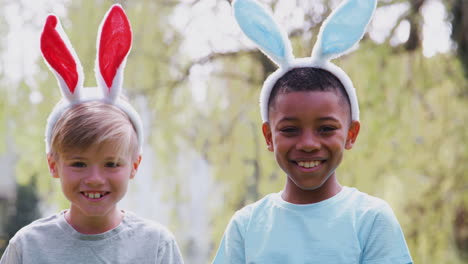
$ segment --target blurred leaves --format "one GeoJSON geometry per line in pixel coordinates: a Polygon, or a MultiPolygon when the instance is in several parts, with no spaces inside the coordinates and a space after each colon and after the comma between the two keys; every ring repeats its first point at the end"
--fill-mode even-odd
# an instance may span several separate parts
{"type": "MultiPolygon", "coordinates": [[[[125,71],[124,90],[139,112],[144,113],[144,122],[149,132],[145,139],[157,154],[159,167],[153,173],[155,178],[169,179],[175,186],[169,186],[165,197],[179,209],[190,197],[185,188],[191,171],[179,172],[177,162],[187,153],[197,153],[209,166],[215,187],[206,203],[212,206],[209,224],[211,231],[211,255],[217,248],[225,228],[234,211],[261,198],[268,193],[281,191],[286,177],[278,167],[272,154],[267,151],[262,134],[258,98],[263,81],[276,67],[257,50],[247,49],[216,52],[192,60],[181,47],[186,40],[184,35],[168,21],[177,5],[197,6],[201,1],[140,0],[136,1],[83,0],[65,2],[67,16],[60,19],[80,59],[85,73],[85,86],[95,86],[94,69],[97,30],[103,15],[111,4],[118,1],[123,5],[131,21],[134,40],[125,71]],[[198,72],[204,72],[201,78],[192,77],[198,72]]],[[[464,54],[447,53],[428,58],[422,55],[420,38],[408,49],[405,43],[395,47],[386,42],[376,45],[367,36],[358,50],[335,61],[354,81],[360,102],[361,112],[361,131],[354,149],[347,152],[338,173],[339,181],[386,200],[391,204],[402,226],[415,263],[466,263],[467,228],[468,188],[468,149],[466,80],[463,72],[464,54]]],[[[65,209],[67,203],[60,191],[59,182],[49,176],[44,150],[43,135],[47,116],[60,97],[55,78],[40,59],[36,62],[40,68],[33,85],[27,80],[11,85],[4,75],[5,62],[0,59],[0,96],[5,99],[0,101],[0,151],[7,152],[6,142],[12,143],[14,147],[9,154],[17,156],[15,176],[19,184],[27,184],[32,175],[37,175],[38,194],[44,201],[65,209]],[[30,101],[31,91],[39,91],[43,100],[34,104],[30,101]]],[[[301,28],[291,28],[292,46],[297,57],[309,56],[321,21],[314,21],[301,28]]],[[[180,211],[175,210],[172,215],[173,225],[181,230],[190,223],[190,219],[182,219],[180,211]]],[[[196,241],[178,241],[185,252],[192,252],[196,241]]],[[[380,1],[379,7],[400,3],[418,4],[407,0],[380,1]]],[[[449,11],[458,4],[465,1],[443,1],[449,11]]],[[[0,32],[8,32],[8,23],[0,23],[0,32]]],[[[407,12],[404,16],[420,16],[418,8],[413,13],[407,12]]],[[[458,53],[468,45],[464,41],[459,47],[458,53]]],[[[421,24],[417,25],[415,34],[421,34],[421,24]]],[[[297,1],[297,5],[306,5],[306,1],[297,1]]],[[[279,1],[263,1],[275,4],[279,1]]],[[[329,1],[321,1],[328,6],[329,1]]]]}

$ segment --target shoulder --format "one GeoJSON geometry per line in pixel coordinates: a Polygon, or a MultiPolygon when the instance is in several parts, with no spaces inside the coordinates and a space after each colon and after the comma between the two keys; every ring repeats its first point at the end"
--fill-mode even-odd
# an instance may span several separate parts
{"type": "Polygon", "coordinates": [[[229,263],[245,263],[245,236],[252,220],[258,220],[258,215],[262,215],[273,203],[274,197],[275,194],[270,194],[258,201],[247,205],[235,212],[230,221],[225,231],[217,253],[213,262],[214,263],[227,263],[225,262],[230,259],[229,263]]]}
{"type": "Polygon", "coordinates": [[[354,189],[349,199],[357,219],[358,229],[358,236],[362,250],[362,263],[412,263],[411,257],[400,225],[390,205],[384,200],[367,194],[354,189]]]}
{"type": "Polygon", "coordinates": [[[157,253],[159,263],[183,263],[182,257],[173,233],[168,228],[154,220],[151,220],[138,216],[132,212],[126,211],[126,215],[124,219],[125,228],[127,229],[125,233],[129,240],[136,241],[133,245],[140,243],[144,243],[144,246],[140,245],[141,247],[155,249],[157,253]]]}
{"type": "Polygon", "coordinates": [[[261,199],[251,204],[247,205],[235,212],[230,221],[228,225],[228,230],[237,230],[234,232],[241,234],[245,234],[247,230],[252,223],[258,222],[264,220],[266,214],[271,211],[271,208],[275,206],[276,197],[279,193],[273,193],[267,195],[261,199]]]}
{"type": "Polygon", "coordinates": [[[351,219],[360,234],[366,234],[372,230],[376,230],[380,227],[392,227],[396,229],[400,229],[398,221],[390,205],[384,200],[370,195],[353,188],[347,188],[347,192],[341,203],[336,209],[339,210],[340,214],[348,219],[351,219]]]}
{"type": "Polygon", "coordinates": [[[156,239],[163,243],[164,242],[168,242],[175,241],[175,237],[172,233],[167,227],[156,221],[148,219],[138,216],[132,212],[126,211],[125,223],[132,233],[138,233],[144,237],[144,239],[156,239]]]}
{"type": "MultiPolygon", "coordinates": [[[[352,194],[353,198],[350,199],[353,205],[360,229],[360,235],[363,240],[369,240],[373,241],[372,237],[376,236],[377,237],[376,241],[390,241],[395,242],[397,241],[405,243],[404,237],[399,223],[390,205],[385,200],[366,194],[355,189],[354,194],[352,194]]],[[[378,244],[377,242],[371,244],[378,244]]]]}
{"type": "Polygon", "coordinates": [[[9,243],[10,247],[15,248],[16,251],[21,253],[24,250],[28,248],[33,248],[37,246],[43,244],[44,239],[55,237],[60,237],[62,234],[57,223],[60,215],[59,213],[50,216],[38,219],[18,230],[14,236],[10,239],[9,243]]]}
{"type": "Polygon", "coordinates": [[[60,215],[59,213],[50,216],[38,219],[25,226],[18,231],[14,236],[12,239],[12,241],[31,237],[44,235],[49,233],[52,229],[58,229],[57,226],[57,222],[60,215]]]}
{"type": "Polygon", "coordinates": [[[357,214],[368,215],[387,214],[389,213],[394,214],[390,206],[386,201],[382,199],[368,194],[360,191],[355,188],[345,187],[349,190],[344,200],[344,205],[348,208],[354,210],[357,214]]]}
{"type": "Polygon", "coordinates": [[[349,187],[343,187],[347,189],[346,199],[347,201],[356,203],[361,205],[364,207],[373,207],[377,206],[377,207],[382,205],[387,204],[383,199],[370,195],[355,188],[349,187]]]}
{"type": "Polygon", "coordinates": [[[278,196],[278,193],[272,193],[267,195],[261,199],[253,203],[247,205],[240,209],[241,210],[236,211],[233,217],[233,220],[243,221],[243,222],[247,221],[254,216],[261,214],[266,211],[273,206],[274,206],[276,197],[278,196]]]}

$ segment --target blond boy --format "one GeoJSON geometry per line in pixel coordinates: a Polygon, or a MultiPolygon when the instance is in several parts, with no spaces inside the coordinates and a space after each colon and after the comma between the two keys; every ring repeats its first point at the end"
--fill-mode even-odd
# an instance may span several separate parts
{"type": "Polygon", "coordinates": [[[53,177],[60,180],[63,193],[70,203],[70,208],[48,217],[37,220],[22,229],[13,237],[0,261],[1,264],[25,263],[39,264],[44,263],[183,263],[182,257],[174,237],[168,229],[158,223],[141,218],[131,212],[119,209],[116,204],[125,196],[130,179],[134,178],[140,164],[143,138],[141,121],[136,111],[120,94],[123,70],[126,58],[131,46],[131,30],[129,22],[121,6],[114,4],[106,15],[100,29],[96,67],[98,88],[82,88],[83,74],[78,59],[61,27],[57,17],[50,15],[47,19],[41,38],[41,50],[48,64],[57,76],[63,97],[49,116],[46,131],[46,149],[49,168],[53,177]]]}

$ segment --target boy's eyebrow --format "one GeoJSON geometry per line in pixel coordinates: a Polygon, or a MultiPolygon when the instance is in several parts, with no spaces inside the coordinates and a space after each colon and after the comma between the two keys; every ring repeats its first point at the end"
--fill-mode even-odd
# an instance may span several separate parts
{"type": "Polygon", "coordinates": [[[84,160],[85,158],[83,156],[75,155],[64,155],[64,158],[67,160],[84,160]]]}
{"type": "Polygon", "coordinates": [[[293,121],[297,120],[297,118],[291,117],[286,116],[286,117],[281,118],[278,123],[285,121],[293,121]]]}
{"type": "MultiPolygon", "coordinates": [[[[339,122],[339,119],[333,116],[323,116],[325,117],[320,117],[316,120],[321,121],[334,121],[339,122]]],[[[299,119],[294,117],[289,117],[287,116],[282,118],[277,122],[279,123],[285,121],[295,121],[299,119]]]]}
{"type": "Polygon", "coordinates": [[[326,117],[321,117],[317,119],[320,121],[328,121],[328,120],[340,122],[338,121],[340,120],[332,116],[324,116],[326,117]]]}
{"type": "Polygon", "coordinates": [[[106,156],[104,160],[109,161],[115,161],[122,160],[121,157],[112,156],[108,156],[107,158],[106,156]]]}
{"type": "Polygon", "coordinates": [[[115,161],[122,162],[126,161],[127,157],[124,155],[118,155],[116,156],[105,156],[104,160],[107,161],[115,161]]]}

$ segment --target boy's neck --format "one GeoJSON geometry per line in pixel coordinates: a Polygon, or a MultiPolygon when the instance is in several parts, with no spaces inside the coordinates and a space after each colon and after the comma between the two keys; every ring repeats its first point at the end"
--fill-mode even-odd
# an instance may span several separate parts
{"type": "Polygon", "coordinates": [[[342,186],[338,182],[335,176],[336,175],[332,175],[322,186],[316,189],[312,190],[307,190],[299,188],[297,185],[288,178],[286,184],[284,188],[281,196],[284,201],[294,204],[310,204],[320,202],[324,200],[328,199],[336,195],[342,190],[342,186]]]}
{"type": "Polygon", "coordinates": [[[66,211],[65,216],[66,221],[78,232],[82,234],[99,234],[113,229],[119,225],[123,219],[124,213],[116,208],[109,213],[103,216],[85,216],[77,212],[78,210],[72,207],[66,211]]]}

